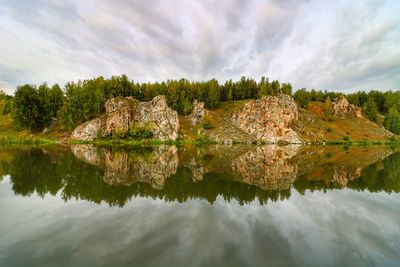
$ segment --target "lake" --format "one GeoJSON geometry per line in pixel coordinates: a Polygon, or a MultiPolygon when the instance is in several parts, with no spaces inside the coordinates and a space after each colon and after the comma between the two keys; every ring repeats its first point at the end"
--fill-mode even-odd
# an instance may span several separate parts
{"type": "Polygon", "coordinates": [[[16,146],[0,147],[0,266],[400,266],[400,154],[399,149],[385,146],[316,147],[284,146],[257,146],[235,145],[231,146],[177,147],[173,146],[139,147],[130,149],[99,147],[88,145],[23,147],[16,146]]]}

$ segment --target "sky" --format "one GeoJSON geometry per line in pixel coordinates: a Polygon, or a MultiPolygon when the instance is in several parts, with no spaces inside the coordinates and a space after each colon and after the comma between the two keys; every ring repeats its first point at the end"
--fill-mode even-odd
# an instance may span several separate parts
{"type": "Polygon", "coordinates": [[[204,0],[148,0],[144,1],[110,0],[63,1],[55,0],[0,0],[0,89],[12,94],[17,86],[24,84],[58,83],[62,85],[69,81],[124,74],[138,82],[158,81],[183,78],[191,80],[204,80],[215,78],[223,82],[228,79],[238,80],[242,75],[258,79],[263,76],[291,83],[295,89],[302,88],[349,92],[357,90],[400,90],[400,0],[394,0],[264,0],[222,0],[218,1],[204,0]]]}

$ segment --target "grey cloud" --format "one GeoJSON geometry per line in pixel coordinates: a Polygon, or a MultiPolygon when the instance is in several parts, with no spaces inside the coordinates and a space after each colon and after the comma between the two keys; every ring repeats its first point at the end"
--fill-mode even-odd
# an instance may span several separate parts
{"type": "MultiPolygon", "coordinates": [[[[399,41],[398,19],[382,19],[381,13],[399,7],[388,0],[385,5],[378,1],[360,2],[351,5],[344,1],[327,4],[318,0],[296,1],[292,0],[278,1],[274,0],[228,1],[160,1],[156,0],[144,1],[101,1],[89,2],[40,0],[36,1],[0,1],[2,8],[0,12],[0,30],[15,24],[37,38],[31,50],[23,51],[41,58],[46,52],[59,61],[57,73],[65,73],[65,80],[88,78],[99,75],[106,76],[125,73],[134,80],[142,81],[186,77],[190,79],[208,79],[214,77],[223,80],[247,75],[256,78],[261,75],[273,73],[272,79],[280,78],[293,83],[295,88],[302,86],[326,89],[341,89],[345,87],[391,85],[398,83],[399,77],[397,60],[399,55],[393,46],[399,41]],[[288,56],[281,60],[301,43],[306,49],[311,50],[309,38],[323,33],[330,38],[312,50],[307,58],[292,58],[288,56]],[[305,26],[307,21],[317,16],[320,8],[332,10],[328,15],[334,23],[313,32],[305,26]],[[383,49],[387,50],[386,55],[372,56],[383,49]],[[55,47],[47,47],[49,42],[55,47]]],[[[41,78],[46,77],[50,80],[58,79],[51,72],[16,62],[6,64],[3,59],[4,68],[9,68],[8,73],[15,69],[22,69],[41,78]]],[[[5,87],[10,90],[21,82],[3,71],[0,78],[5,87]]],[[[24,33],[16,31],[12,34],[25,41],[24,33]]],[[[4,58],[8,51],[0,51],[0,61],[4,58]]]]}
{"type": "Polygon", "coordinates": [[[6,92],[10,94],[12,93],[12,90],[6,88],[8,87],[5,87],[9,84],[17,84],[19,85],[28,83],[34,83],[34,74],[28,71],[23,70],[21,69],[17,69],[11,68],[0,63],[0,88],[4,87],[6,92]]]}
{"type": "Polygon", "coordinates": [[[336,27],[329,41],[306,62],[296,69],[291,75],[297,83],[302,86],[333,90],[394,89],[398,89],[400,85],[400,51],[394,44],[400,41],[399,37],[400,32],[398,26],[400,22],[399,17],[381,19],[384,17],[387,10],[383,9],[384,5],[377,6],[375,1],[367,5],[355,5],[347,4],[339,10],[337,16],[340,20],[333,25],[336,27]]]}

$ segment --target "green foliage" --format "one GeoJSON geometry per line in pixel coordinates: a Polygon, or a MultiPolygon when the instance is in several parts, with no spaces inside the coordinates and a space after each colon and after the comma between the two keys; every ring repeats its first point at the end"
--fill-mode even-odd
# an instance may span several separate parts
{"type": "Polygon", "coordinates": [[[105,137],[104,131],[103,128],[99,128],[99,130],[98,130],[96,135],[97,137],[97,139],[101,139],[105,137]]]}
{"type": "Polygon", "coordinates": [[[22,86],[17,87],[17,88],[13,102],[13,115],[12,113],[13,118],[17,124],[28,129],[30,132],[32,129],[36,129],[42,126],[40,119],[40,109],[41,107],[38,92],[35,86],[26,84],[22,86]]]}
{"type": "Polygon", "coordinates": [[[398,109],[395,107],[391,107],[388,113],[385,117],[383,124],[385,128],[392,132],[396,134],[400,134],[400,115],[398,109]]]}
{"type": "Polygon", "coordinates": [[[344,135],[343,140],[347,142],[348,141],[350,140],[349,136],[345,136],[344,135]]]}
{"type": "Polygon", "coordinates": [[[378,112],[377,110],[377,106],[372,97],[370,97],[364,105],[364,107],[363,109],[366,117],[370,120],[376,122],[377,120],[377,116],[378,112]]]}
{"type": "Polygon", "coordinates": [[[3,100],[4,102],[2,113],[1,115],[6,115],[11,113],[12,107],[12,100],[10,99],[6,99],[8,100],[3,100]]]}
{"type": "Polygon", "coordinates": [[[53,86],[51,89],[45,83],[36,88],[36,86],[26,84],[18,87],[15,93],[15,96],[12,101],[12,108],[8,109],[12,111],[12,115],[15,122],[19,125],[26,128],[30,131],[34,129],[40,129],[49,125],[53,117],[57,117],[57,114],[63,102],[64,97],[58,85],[53,86]]]}
{"type": "MultiPolygon", "coordinates": [[[[108,86],[107,87],[103,78],[100,77],[92,80],[79,81],[78,83],[70,82],[65,85],[65,92],[66,96],[63,105],[58,114],[62,125],[65,130],[72,130],[77,125],[99,115],[104,111],[105,97],[105,93],[112,95],[108,86]]],[[[124,91],[118,87],[116,90],[124,91]]],[[[115,82],[111,78],[110,83],[115,82]]]]}
{"type": "Polygon", "coordinates": [[[145,139],[152,138],[153,136],[153,132],[154,128],[150,123],[140,124],[136,123],[132,123],[129,127],[128,134],[130,137],[137,139],[145,139]]]}
{"type": "Polygon", "coordinates": [[[196,142],[201,143],[206,143],[207,141],[207,140],[206,136],[200,133],[198,134],[197,134],[196,138],[196,142]]]}
{"type": "Polygon", "coordinates": [[[303,88],[298,90],[297,90],[293,96],[295,100],[298,104],[300,106],[304,108],[308,105],[307,104],[311,101],[311,94],[307,92],[305,88],[303,88]]]}

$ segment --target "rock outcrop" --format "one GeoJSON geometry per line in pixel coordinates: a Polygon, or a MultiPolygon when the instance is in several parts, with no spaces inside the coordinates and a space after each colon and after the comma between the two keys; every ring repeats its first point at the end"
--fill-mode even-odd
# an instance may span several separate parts
{"type": "Polygon", "coordinates": [[[193,103],[193,108],[192,112],[188,116],[191,122],[192,126],[194,126],[198,124],[198,123],[204,116],[209,115],[209,111],[205,108],[205,104],[204,102],[200,102],[196,100],[193,103]]]}
{"type": "Polygon", "coordinates": [[[247,133],[252,135],[259,140],[272,143],[282,142],[287,143],[302,143],[298,135],[291,127],[292,124],[298,120],[299,115],[296,104],[292,97],[284,94],[280,94],[276,96],[265,96],[260,99],[248,102],[240,109],[234,112],[231,118],[232,123],[237,127],[247,133]]]}
{"type": "Polygon", "coordinates": [[[137,110],[133,115],[133,121],[140,123],[149,123],[152,125],[153,129],[154,138],[162,141],[171,140],[175,140],[178,138],[179,124],[178,113],[170,108],[167,104],[165,96],[155,96],[151,101],[147,102],[140,102],[139,108],[137,110]]]}
{"type": "Polygon", "coordinates": [[[354,105],[349,103],[349,102],[343,95],[338,97],[337,97],[332,104],[333,110],[333,115],[340,117],[351,116],[355,117],[360,118],[362,117],[362,113],[361,108],[357,107],[354,105]]]}
{"type": "Polygon", "coordinates": [[[166,100],[164,96],[157,96],[148,102],[141,102],[131,97],[119,97],[110,99],[105,103],[106,113],[107,114],[84,123],[76,128],[70,137],[75,140],[82,140],[91,141],[97,138],[100,133],[102,136],[121,135],[128,134],[129,126],[133,123],[140,125],[148,124],[152,130],[154,139],[163,141],[172,140],[176,140],[178,136],[179,124],[178,116],[177,112],[168,107],[166,100]]]}

